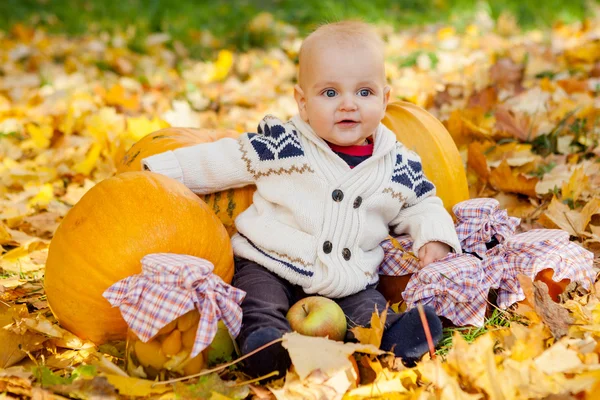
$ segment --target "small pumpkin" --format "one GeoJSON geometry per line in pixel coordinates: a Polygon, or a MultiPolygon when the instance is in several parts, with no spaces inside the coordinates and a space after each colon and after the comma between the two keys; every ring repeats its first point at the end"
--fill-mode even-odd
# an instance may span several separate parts
{"type": "Polygon", "coordinates": [[[60,324],[83,339],[88,339],[98,344],[109,340],[126,338],[127,327],[118,308],[113,308],[101,294],[112,284],[124,278],[141,272],[141,259],[147,254],[163,252],[192,255],[209,260],[214,264],[214,272],[229,284],[233,275],[233,253],[228,234],[219,220],[207,205],[181,183],[159,174],[148,172],[127,172],[102,181],[88,191],[67,214],[56,231],[50,245],[45,274],[45,289],[50,307],[60,324]]]}
{"type": "MultiPolygon", "coordinates": [[[[165,128],[147,135],[134,144],[117,164],[117,174],[129,171],[138,171],[142,170],[141,159],[167,151],[198,144],[211,142],[224,138],[236,138],[241,134],[234,130],[223,130],[180,128],[165,128]]],[[[227,190],[200,196],[211,208],[222,222],[230,236],[236,232],[234,221],[239,214],[250,206],[255,188],[254,184],[246,187],[227,190]]]]}

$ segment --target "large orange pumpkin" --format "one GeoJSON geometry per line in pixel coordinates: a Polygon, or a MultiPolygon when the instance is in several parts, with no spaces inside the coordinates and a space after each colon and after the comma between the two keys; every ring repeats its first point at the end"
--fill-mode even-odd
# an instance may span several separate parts
{"type": "Polygon", "coordinates": [[[450,212],[452,207],[459,202],[469,198],[468,184],[464,167],[458,150],[451,136],[442,123],[424,109],[409,102],[399,101],[388,104],[385,116],[382,123],[395,133],[398,140],[421,156],[424,173],[436,186],[436,193],[442,200],[446,209],[450,212]]]}
{"type": "Polygon", "coordinates": [[[218,219],[208,206],[181,183],[161,175],[149,172],[127,172],[105,180],[90,189],[67,214],[55,233],[50,245],[45,274],[45,289],[50,307],[60,324],[80,337],[100,344],[108,340],[125,338],[127,327],[117,307],[113,309],[101,294],[113,283],[141,271],[140,259],[149,253],[167,252],[197,256],[211,261],[215,267],[214,272],[227,282],[231,281],[233,273],[233,254],[228,234],[218,219]]]}
{"type": "MultiPolygon", "coordinates": [[[[117,164],[117,173],[132,171],[138,171],[142,169],[141,160],[146,157],[175,149],[213,141],[223,138],[236,138],[241,134],[233,130],[222,130],[179,128],[166,128],[147,135],[134,144],[117,164]]],[[[251,185],[241,188],[231,189],[200,196],[208,204],[222,222],[230,236],[236,232],[234,219],[252,203],[252,197],[256,186],[251,185]]]]}
{"type": "MultiPolygon", "coordinates": [[[[459,202],[469,198],[468,186],[464,167],[458,150],[450,134],[439,120],[422,108],[411,103],[402,101],[388,104],[385,117],[382,122],[396,134],[397,139],[421,157],[424,173],[436,186],[436,193],[442,200],[446,209],[450,212],[452,207],[459,202]]],[[[391,304],[402,301],[402,294],[411,276],[390,276],[380,275],[378,289],[391,304]]]]}

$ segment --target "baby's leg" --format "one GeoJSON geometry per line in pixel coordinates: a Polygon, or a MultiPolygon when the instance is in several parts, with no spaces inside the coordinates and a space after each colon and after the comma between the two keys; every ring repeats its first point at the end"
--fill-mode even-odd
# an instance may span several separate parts
{"type": "MultiPolygon", "coordinates": [[[[294,299],[292,285],[258,264],[246,259],[235,258],[235,270],[232,285],[246,292],[246,296],[241,305],[243,313],[241,330],[237,340],[242,356],[280,337],[285,333],[291,331],[289,323],[286,318],[286,314],[294,299]]],[[[278,379],[284,376],[291,363],[287,350],[282,347],[281,343],[277,343],[266,348],[245,360],[244,365],[244,372],[253,377],[263,376],[273,371],[278,371],[279,375],[273,378],[278,379]]]]}
{"type": "MultiPolygon", "coordinates": [[[[424,354],[428,351],[428,345],[424,329],[417,309],[413,309],[401,314],[395,313],[389,308],[381,345],[381,349],[394,352],[397,357],[401,357],[405,364],[412,365],[424,354]]],[[[371,316],[376,305],[379,313],[385,309],[386,301],[383,295],[375,289],[368,288],[353,295],[337,300],[346,315],[349,329],[355,325],[370,326],[371,316]]],[[[441,322],[431,307],[425,305],[424,309],[434,345],[438,343],[442,336],[442,327],[441,322]]],[[[348,330],[346,340],[355,341],[354,335],[348,330]]]]}
{"type": "MultiPolygon", "coordinates": [[[[362,326],[369,327],[371,322],[371,317],[376,308],[380,315],[386,307],[386,300],[380,292],[373,288],[368,288],[353,295],[338,299],[335,299],[345,313],[348,325],[348,329],[345,340],[355,342],[356,340],[350,329],[356,326],[362,326]]],[[[385,324],[386,329],[390,327],[400,316],[390,309],[385,324]]]]}

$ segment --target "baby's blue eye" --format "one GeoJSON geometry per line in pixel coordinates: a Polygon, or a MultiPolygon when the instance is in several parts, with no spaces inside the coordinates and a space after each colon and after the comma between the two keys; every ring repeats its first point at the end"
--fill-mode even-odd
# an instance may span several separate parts
{"type": "Polygon", "coordinates": [[[325,91],[325,95],[328,97],[335,97],[336,93],[336,91],[332,89],[329,89],[325,91]]]}
{"type": "Polygon", "coordinates": [[[362,89],[359,91],[360,95],[361,96],[366,97],[370,95],[370,90],[366,89],[362,89]]]}

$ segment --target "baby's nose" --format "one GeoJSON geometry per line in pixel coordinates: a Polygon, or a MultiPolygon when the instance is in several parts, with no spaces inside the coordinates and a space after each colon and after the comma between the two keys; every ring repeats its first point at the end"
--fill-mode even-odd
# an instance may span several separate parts
{"type": "Polygon", "coordinates": [[[350,110],[354,110],[358,107],[352,96],[343,96],[340,103],[339,108],[344,111],[350,110]]]}

